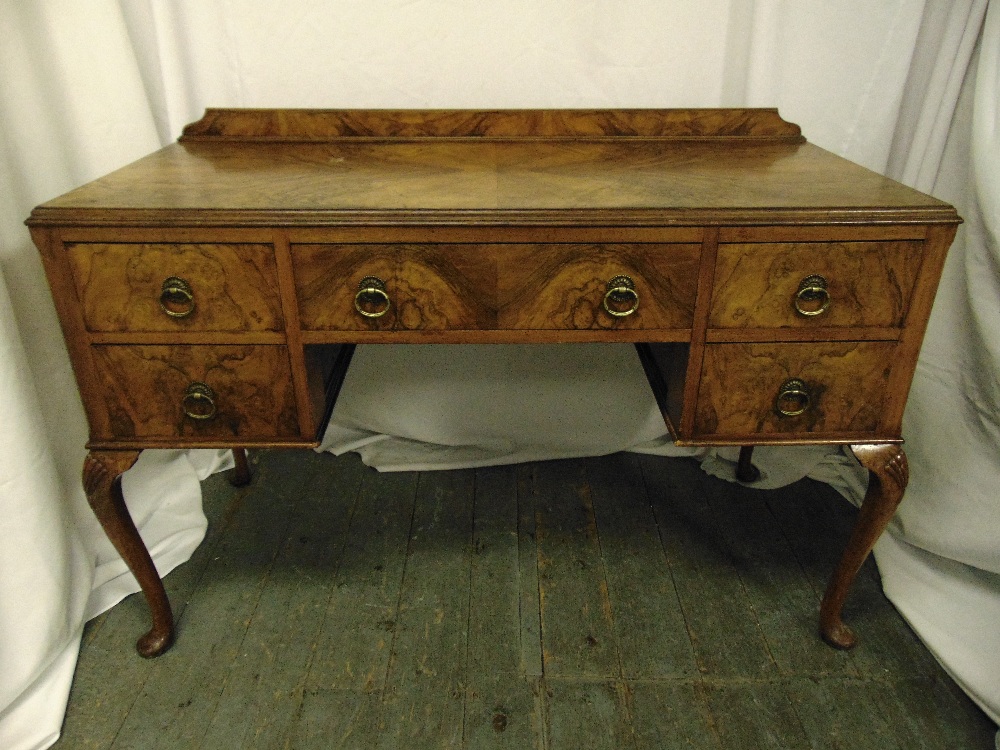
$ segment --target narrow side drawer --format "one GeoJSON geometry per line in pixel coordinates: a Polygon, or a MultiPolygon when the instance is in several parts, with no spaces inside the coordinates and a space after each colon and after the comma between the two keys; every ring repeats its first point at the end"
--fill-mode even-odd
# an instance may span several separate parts
{"type": "Polygon", "coordinates": [[[273,248],[266,244],[107,243],[68,243],[67,250],[87,329],[94,332],[276,332],[284,329],[273,248]]]}
{"type": "Polygon", "coordinates": [[[235,346],[99,345],[92,347],[93,358],[101,383],[112,432],[107,438],[123,440],[177,438],[200,440],[240,438],[248,441],[299,437],[299,428],[288,351],[284,346],[235,346]],[[197,383],[208,387],[209,393],[189,395],[197,383]],[[192,418],[186,411],[202,414],[213,412],[208,418],[192,418]]]}
{"type": "Polygon", "coordinates": [[[733,243],[719,245],[709,326],[715,328],[825,327],[901,327],[905,318],[921,261],[923,242],[914,240],[897,241],[839,242],[733,243]]]}
{"type": "Polygon", "coordinates": [[[758,436],[795,438],[876,436],[893,431],[892,426],[883,425],[882,405],[885,400],[896,344],[882,341],[862,342],[835,342],[727,344],[706,344],[695,414],[694,438],[714,436],[730,439],[758,436]],[[780,413],[778,403],[780,391],[791,381],[800,381],[792,390],[809,394],[794,397],[785,405],[787,412],[804,405],[802,413],[793,416],[780,413]]]}

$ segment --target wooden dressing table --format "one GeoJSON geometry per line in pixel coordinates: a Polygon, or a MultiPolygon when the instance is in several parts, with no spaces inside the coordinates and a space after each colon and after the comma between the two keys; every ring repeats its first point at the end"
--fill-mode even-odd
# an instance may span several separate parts
{"type": "Polygon", "coordinates": [[[773,110],[513,111],[383,111],[211,110],[185,130],[179,142],[35,209],[27,222],[42,256],[91,427],[83,484],[97,518],[139,581],[152,611],[153,627],[136,645],[142,656],[156,656],[171,646],[174,624],[166,593],[123,502],[118,478],[146,447],[230,447],[241,459],[243,446],[316,446],[357,344],[634,342],[673,438],[682,445],[743,445],[739,472],[752,478],[752,445],[846,443],[874,477],[853,531],[821,604],[820,631],[827,643],[849,649],[855,638],[839,616],[849,586],[901,499],[908,478],[899,425],[942,265],[960,219],[953,208],[811,145],[773,110]]]}

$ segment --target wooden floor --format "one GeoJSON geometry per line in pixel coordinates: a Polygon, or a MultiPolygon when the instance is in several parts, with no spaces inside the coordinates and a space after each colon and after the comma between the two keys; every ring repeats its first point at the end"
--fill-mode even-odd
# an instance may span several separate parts
{"type": "Polygon", "coordinates": [[[994,727],[943,673],[881,593],[873,565],[865,566],[845,610],[861,641],[854,653],[834,652],[816,634],[818,600],[856,512],[828,487],[807,481],[778,491],[755,491],[705,476],[693,461],[628,455],[465,471],[377,474],[351,454],[338,458],[305,450],[254,453],[255,477],[251,486],[236,491],[219,475],[204,483],[210,534],[193,559],[165,581],[180,625],[176,646],[159,660],[143,661],[132,648],[148,617],[142,600],[133,596],[87,627],[63,736],[56,748],[168,749],[345,748],[400,750],[423,748],[673,749],[798,748],[974,750],[992,748],[994,727]]]}

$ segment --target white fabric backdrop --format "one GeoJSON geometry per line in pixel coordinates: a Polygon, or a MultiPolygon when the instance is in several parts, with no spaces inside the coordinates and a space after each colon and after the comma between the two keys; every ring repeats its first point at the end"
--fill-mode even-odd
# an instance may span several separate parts
{"type": "MultiPolygon", "coordinates": [[[[1000,504],[992,491],[999,463],[1000,343],[993,340],[1000,254],[997,118],[1000,12],[991,8],[977,64],[969,65],[987,0],[847,0],[792,2],[738,0],[474,2],[384,0],[238,2],[234,0],[0,1],[0,134],[0,376],[0,521],[5,539],[0,561],[0,748],[45,748],[56,738],[84,619],[117,600],[133,583],[86,507],[79,481],[86,426],[39,261],[22,223],[32,206],[173,140],[206,106],[433,107],[777,106],[812,142],[955,203],[967,221],[950,256],[905,422],[913,479],[899,516],[877,551],[888,594],[962,686],[996,719],[1000,716],[1000,556],[1000,504]]],[[[662,445],[662,428],[635,361],[608,368],[616,358],[598,347],[460,349],[360,349],[328,436],[337,447],[361,439],[366,460],[390,468],[429,463],[483,463],[662,445]]],[[[125,480],[126,497],[162,572],[185,559],[204,533],[197,480],[220,465],[218,453],[148,452],[125,480]]],[[[790,481],[808,470],[848,484],[851,472],[813,451],[776,451],[759,457],[773,482],[790,481]]]]}

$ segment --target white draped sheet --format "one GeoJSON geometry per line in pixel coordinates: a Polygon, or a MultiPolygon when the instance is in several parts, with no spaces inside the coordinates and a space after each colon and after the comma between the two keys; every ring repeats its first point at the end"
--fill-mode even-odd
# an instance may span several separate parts
{"type": "MultiPolygon", "coordinates": [[[[739,0],[648,0],[457,3],[440,0],[346,0],[340,3],[122,0],[0,2],[0,187],[0,418],[0,525],[0,747],[21,750],[47,747],[57,738],[83,622],[136,587],[85,505],[79,478],[87,429],[44,276],[22,221],[33,206],[171,141],[208,106],[343,107],[634,107],[775,106],[814,143],[956,204],[967,221],[950,256],[905,416],[912,480],[900,513],[875,551],[888,595],[958,682],[996,721],[1000,716],[1000,503],[993,488],[1000,463],[1000,342],[997,316],[1000,202],[998,122],[1000,11],[992,7],[975,56],[987,0],[926,0],[794,2],[739,0]]],[[[359,349],[326,438],[333,450],[355,449],[380,469],[478,465],[631,449],[672,452],[631,347],[583,345],[571,347],[367,347],[359,349]]],[[[218,452],[148,451],[124,480],[126,498],[162,573],[186,559],[205,533],[198,482],[227,458],[218,452]]],[[[756,454],[770,485],[781,485],[809,473],[856,497],[861,489],[855,467],[827,449],[769,449],[756,454]]],[[[729,476],[732,452],[703,454],[705,470],[729,476]]]]}

